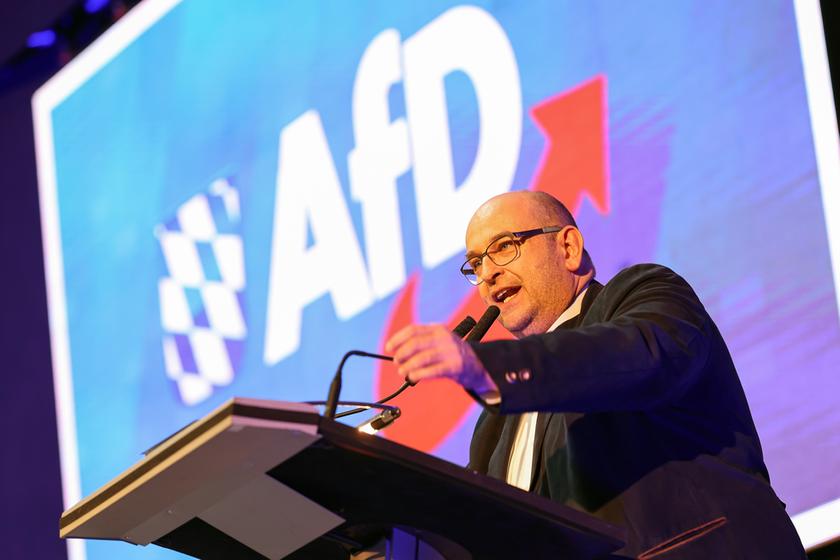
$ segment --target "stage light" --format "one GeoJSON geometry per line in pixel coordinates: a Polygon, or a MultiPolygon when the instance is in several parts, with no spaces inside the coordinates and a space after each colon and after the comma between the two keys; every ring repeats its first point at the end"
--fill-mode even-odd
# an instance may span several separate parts
{"type": "Polygon", "coordinates": [[[27,38],[27,46],[31,48],[43,48],[51,46],[55,43],[56,35],[53,30],[44,30],[42,31],[34,32],[27,38]]]}
{"type": "Polygon", "coordinates": [[[94,13],[99,11],[103,8],[108,4],[109,0],[86,0],[84,4],[84,8],[86,12],[90,13],[94,13]]]}

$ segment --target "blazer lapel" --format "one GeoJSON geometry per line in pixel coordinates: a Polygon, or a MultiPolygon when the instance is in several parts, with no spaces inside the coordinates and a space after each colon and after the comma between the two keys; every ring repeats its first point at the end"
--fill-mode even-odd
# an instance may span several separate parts
{"type": "Polygon", "coordinates": [[[499,442],[489,461],[487,473],[488,475],[506,482],[511,451],[521,418],[521,414],[507,415],[499,440],[499,442]]]}
{"type": "Polygon", "coordinates": [[[574,322],[575,323],[571,328],[577,327],[580,324],[584,317],[588,312],[591,306],[604,287],[603,285],[592,279],[583,300],[580,314],[575,318],[563,324],[564,325],[574,322]]]}
{"type": "Polygon", "coordinates": [[[542,450],[543,444],[549,423],[554,415],[554,413],[539,413],[537,417],[537,421],[533,451],[531,474],[531,481],[529,491],[534,492],[537,487],[542,470],[542,450]]]}
{"type": "MultiPolygon", "coordinates": [[[[530,492],[536,489],[542,469],[542,448],[546,433],[550,422],[555,413],[538,413],[532,460],[531,479],[530,492]]],[[[581,307],[581,312],[576,316],[563,323],[556,328],[560,329],[570,329],[578,327],[580,325],[592,304],[604,286],[598,282],[593,280],[590,284],[584,297],[581,307]]],[[[507,448],[507,456],[509,456],[513,437],[515,430],[510,437],[511,440],[507,448]]]]}

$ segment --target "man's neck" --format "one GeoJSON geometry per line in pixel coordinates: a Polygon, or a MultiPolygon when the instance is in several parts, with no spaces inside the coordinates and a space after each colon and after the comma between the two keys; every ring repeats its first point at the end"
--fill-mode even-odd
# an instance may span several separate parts
{"type": "Polygon", "coordinates": [[[591,281],[590,277],[577,292],[575,297],[572,302],[557,319],[547,330],[546,332],[551,332],[563,323],[579,315],[582,309],[583,299],[591,281]]]}

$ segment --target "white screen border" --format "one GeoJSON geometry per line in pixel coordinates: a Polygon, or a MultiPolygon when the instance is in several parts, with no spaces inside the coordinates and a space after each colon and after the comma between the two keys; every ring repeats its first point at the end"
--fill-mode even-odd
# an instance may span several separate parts
{"type": "MultiPolygon", "coordinates": [[[[52,111],[147,30],[179,4],[182,0],[145,0],[131,10],[33,94],[32,102],[48,309],[64,508],[68,508],[82,499],[81,489],[64,276],[52,125],[52,111]]],[[[795,0],[795,11],[816,157],[835,288],[836,304],[840,317],[840,142],[819,0],[795,0]]],[[[840,498],[793,516],[793,521],[805,547],[809,549],[840,538],[840,498]]],[[[83,540],[67,539],[69,560],[85,560],[86,553],[83,540]]]]}
{"type": "MultiPolygon", "coordinates": [[[[145,0],[133,8],[35,92],[32,99],[33,119],[42,234],[42,245],[45,270],[54,388],[61,472],[63,503],[65,510],[82,499],[69,336],[67,317],[66,297],[53,137],[52,114],[54,109],[178,4],[182,0],[145,0]]],[[[80,539],[67,539],[68,560],[86,560],[85,540],[80,539]]]]}
{"type": "MultiPolygon", "coordinates": [[[[802,62],[807,94],[813,139],[834,282],[837,309],[840,317],[840,140],[821,11],[820,0],[795,0],[795,9],[802,62]]],[[[806,549],[810,549],[840,538],[840,498],[795,515],[792,519],[806,549]]]]}

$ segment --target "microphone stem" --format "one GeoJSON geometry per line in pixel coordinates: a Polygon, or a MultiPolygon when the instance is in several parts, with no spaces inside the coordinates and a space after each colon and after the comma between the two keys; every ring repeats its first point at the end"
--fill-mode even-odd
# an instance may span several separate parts
{"type": "Polygon", "coordinates": [[[342,384],[342,371],[345,363],[350,356],[361,356],[375,358],[393,362],[393,357],[357,350],[351,350],[344,354],[340,362],[330,387],[325,407],[324,416],[328,418],[338,418],[347,414],[337,416],[336,411],[342,384]]]}
{"type": "MultiPolygon", "coordinates": [[[[350,356],[360,356],[380,359],[387,361],[393,361],[393,357],[359,350],[351,350],[344,354],[340,362],[331,384],[325,406],[324,417],[335,419],[364,411],[366,408],[358,408],[336,414],[342,381],[341,380],[344,364],[350,356]]],[[[454,328],[453,333],[462,338],[476,326],[476,321],[468,315],[454,328]]],[[[384,404],[415,384],[406,381],[397,391],[377,402],[377,404],[384,404]]],[[[480,334],[479,339],[489,327],[489,323],[480,334]]],[[[481,319],[486,321],[487,311],[481,319]]],[[[490,320],[491,324],[495,316],[490,320]]]]}

